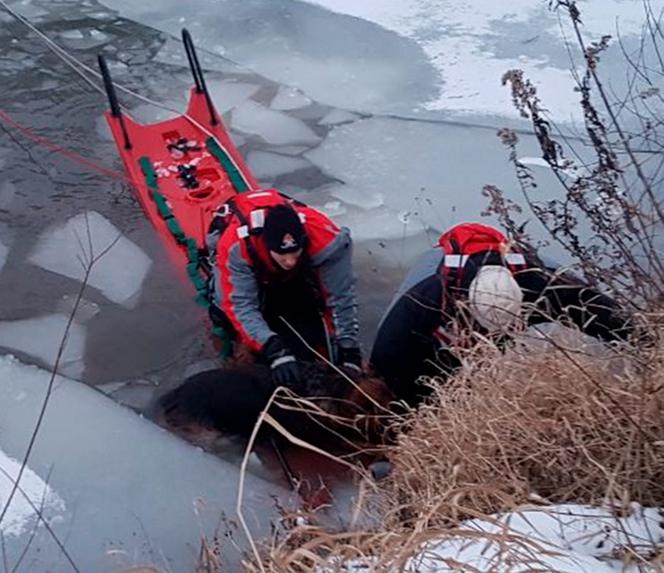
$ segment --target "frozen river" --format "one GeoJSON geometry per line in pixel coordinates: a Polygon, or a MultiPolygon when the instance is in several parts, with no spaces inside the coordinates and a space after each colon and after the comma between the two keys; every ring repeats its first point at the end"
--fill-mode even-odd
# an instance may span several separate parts
{"type": "MultiPolygon", "coordinates": [[[[522,67],[540,88],[553,117],[563,123],[579,120],[563,30],[544,0],[514,0],[508,4],[487,0],[320,0],[197,0],[195,5],[177,0],[138,2],[126,0],[21,0],[7,2],[72,55],[93,67],[99,51],[105,54],[116,82],[175,109],[183,109],[190,79],[179,37],[180,28],[187,26],[199,48],[212,96],[258,179],[325,211],[351,229],[355,239],[363,340],[367,350],[380,316],[414,255],[434,243],[441,229],[463,220],[478,219],[486,204],[481,189],[490,182],[517,198],[516,180],[495,132],[503,124],[526,130],[499,79],[508,68],[522,67]]],[[[123,180],[85,167],[0,121],[0,354],[12,353],[25,363],[50,368],[82,276],[80,259],[89,244],[95,253],[114,245],[94,269],[66,345],[60,372],[97,388],[139,411],[147,410],[155,395],[179,383],[188,373],[215,360],[202,311],[197,308],[123,180]]],[[[102,117],[106,99],[46,48],[40,38],[0,8],[0,110],[47,140],[119,173],[122,167],[102,117]]],[[[613,33],[618,21],[625,46],[634,46],[643,20],[641,3],[630,0],[594,0],[583,3],[588,34],[613,33]]],[[[139,121],[162,119],[169,112],[123,95],[121,100],[139,121]]],[[[546,168],[535,167],[541,177],[541,198],[555,193],[546,168]]],[[[525,158],[539,155],[533,140],[524,133],[520,150],[525,158]]],[[[2,440],[0,446],[20,458],[22,439],[2,440]]],[[[608,72],[620,69],[615,51],[605,58],[608,72]]]]}

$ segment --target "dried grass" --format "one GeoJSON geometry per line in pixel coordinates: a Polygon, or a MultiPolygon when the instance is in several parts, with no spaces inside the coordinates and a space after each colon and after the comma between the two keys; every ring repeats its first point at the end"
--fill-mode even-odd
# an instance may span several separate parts
{"type": "MultiPolygon", "coordinates": [[[[427,525],[443,525],[479,514],[507,510],[536,496],[554,502],[602,503],[607,500],[634,500],[646,505],[664,505],[664,348],[653,349],[641,366],[623,353],[600,357],[560,345],[534,354],[513,351],[503,354],[487,346],[476,350],[458,376],[445,385],[434,384],[434,395],[401,430],[399,442],[389,456],[396,469],[387,487],[391,498],[399,499],[403,505],[428,507],[427,525]]],[[[387,513],[390,518],[402,523],[403,511],[387,513]]]]}
{"type": "MultiPolygon", "coordinates": [[[[248,563],[247,570],[277,572],[342,571],[350,558],[370,564],[370,571],[397,571],[429,541],[453,535],[473,540],[479,533],[460,527],[461,520],[512,510],[526,503],[562,503],[612,504],[618,515],[632,501],[664,507],[664,345],[658,343],[645,353],[633,355],[628,347],[599,353],[587,352],[577,343],[571,347],[555,341],[536,352],[522,352],[520,346],[503,352],[488,344],[477,346],[465,358],[463,367],[455,377],[444,384],[429,379],[434,391],[430,400],[408,416],[395,422],[399,438],[387,453],[394,467],[390,477],[380,483],[380,495],[367,495],[363,508],[382,524],[370,531],[331,532],[303,523],[272,541],[260,568],[248,563]]],[[[513,555],[515,540],[506,532],[496,535],[482,534],[484,540],[508,545],[513,555]]],[[[536,547],[524,547],[524,551],[535,553],[536,547]]]]}

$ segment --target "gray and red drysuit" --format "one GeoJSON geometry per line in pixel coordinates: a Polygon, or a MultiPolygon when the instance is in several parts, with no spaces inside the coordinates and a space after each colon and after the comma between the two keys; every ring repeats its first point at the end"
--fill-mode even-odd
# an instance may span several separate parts
{"type": "MultiPolygon", "coordinates": [[[[554,321],[575,325],[587,334],[606,341],[626,339],[630,332],[629,320],[622,315],[616,303],[608,297],[572,278],[536,264],[533,258],[519,253],[506,251],[507,239],[497,230],[485,225],[466,223],[455,227],[440,237],[439,245],[419,258],[396,293],[379,326],[370,357],[370,364],[387,382],[398,397],[413,405],[429,393],[430,389],[416,382],[420,376],[446,376],[461,365],[453,350],[456,321],[463,312],[457,303],[467,297],[469,285],[482,265],[493,264],[508,267],[523,293],[523,317],[528,325],[554,321]],[[483,238],[465,245],[448,241],[449,237],[469,237],[477,232],[484,233],[483,238]]],[[[462,322],[473,331],[483,332],[482,328],[465,314],[462,322]]]]}
{"type": "Polygon", "coordinates": [[[214,307],[212,317],[235,333],[236,339],[256,352],[264,351],[265,344],[277,337],[299,358],[310,357],[298,338],[286,324],[284,319],[303,336],[307,343],[324,352],[328,340],[332,340],[339,351],[331,353],[339,360],[344,360],[343,351],[355,355],[359,363],[358,323],[354,276],[351,268],[352,244],[349,229],[336,225],[324,214],[299,202],[289,199],[272,189],[239,194],[221,208],[206,239],[211,254],[213,278],[212,290],[214,307]],[[272,209],[286,206],[295,211],[302,225],[294,243],[295,231],[284,235],[285,246],[302,252],[294,269],[286,271],[279,266],[271,256],[266,241],[264,226],[272,209]]]}

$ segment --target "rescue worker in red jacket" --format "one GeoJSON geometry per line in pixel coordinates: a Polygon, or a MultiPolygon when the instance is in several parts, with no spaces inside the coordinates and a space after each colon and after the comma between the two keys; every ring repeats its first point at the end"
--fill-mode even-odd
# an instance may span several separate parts
{"type": "Polygon", "coordinates": [[[298,390],[301,382],[297,360],[314,358],[283,319],[302,335],[308,344],[327,354],[338,364],[361,369],[362,359],[358,341],[358,323],[354,276],[351,265],[352,245],[349,229],[337,226],[324,214],[299,202],[287,198],[273,189],[239,194],[221,207],[212,223],[207,239],[213,269],[211,317],[215,323],[233,332],[236,340],[258,354],[271,367],[274,383],[298,390]]]}
{"type": "Polygon", "coordinates": [[[464,223],[453,227],[441,235],[438,246],[420,257],[405,279],[380,323],[371,353],[370,364],[384,378],[398,397],[415,406],[431,390],[417,382],[420,376],[445,376],[461,366],[453,348],[468,344],[468,335],[475,332],[504,341],[520,318],[530,325],[543,322],[558,321],[576,326],[587,334],[606,341],[625,339],[630,333],[629,319],[623,315],[613,300],[577,280],[536,263],[534,257],[511,251],[507,238],[495,228],[477,223],[464,223]]]}

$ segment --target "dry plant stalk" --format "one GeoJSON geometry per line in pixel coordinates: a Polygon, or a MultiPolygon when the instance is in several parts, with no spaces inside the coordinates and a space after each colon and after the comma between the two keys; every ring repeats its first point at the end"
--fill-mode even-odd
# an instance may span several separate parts
{"type": "MultiPolygon", "coordinates": [[[[644,505],[664,505],[664,345],[651,349],[646,369],[625,352],[599,356],[558,345],[539,352],[501,351],[487,343],[470,351],[459,374],[444,384],[430,380],[435,392],[428,402],[420,407],[415,416],[397,421],[399,440],[387,451],[395,470],[381,485],[381,494],[367,499],[381,525],[372,530],[330,532],[305,523],[296,526],[285,535],[274,539],[261,568],[269,573],[332,571],[344,571],[343,564],[354,559],[370,564],[371,571],[395,571],[429,542],[454,536],[471,541],[478,538],[478,532],[459,526],[463,519],[476,518],[492,521],[491,514],[508,511],[536,499],[542,504],[569,502],[595,504],[611,503],[617,509],[637,500],[644,505]]],[[[512,559],[517,551],[521,562],[537,562],[537,554],[548,548],[528,545],[524,539],[506,533],[479,535],[483,543],[498,543],[512,559]]]]}
{"type": "Polygon", "coordinates": [[[479,514],[507,510],[527,501],[534,494],[553,502],[601,503],[607,500],[635,500],[645,505],[664,505],[664,347],[653,349],[648,370],[625,365],[624,355],[609,359],[559,349],[532,355],[510,352],[507,356],[486,347],[476,349],[474,357],[456,377],[445,385],[436,385],[433,398],[403,430],[390,458],[396,470],[388,486],[392,497],[401,500],[388,515],[396,523],[403,521],[405,508],[422,506],[430,508],[425,526],[442,526],[479,514]]]}

